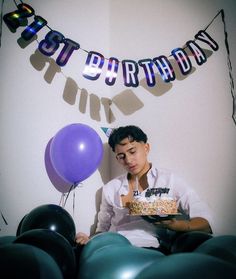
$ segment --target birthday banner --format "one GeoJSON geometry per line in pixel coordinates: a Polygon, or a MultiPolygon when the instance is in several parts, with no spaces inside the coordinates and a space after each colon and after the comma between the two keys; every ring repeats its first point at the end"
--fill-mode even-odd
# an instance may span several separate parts
{"type": "MultiPolygon", "coordinates": [[[[20,1],[18,5],[15,2],[17,9],[4,15],[3,20],[11,31],[14,32],[20,27],[25,27],[20,36],[26,41],[29,41],[44,28],[48,28],[48,32],[43,39],[39,42],[38,49],[42,54],[49,57],[55,54],[57,55],[56,62],[60,67],[64,67],[72,56],[76,55],[76,51],[85,51],[87,55],[83,72],[83,77],[92,81],[98,80],[103,70],[106,71],[105,82],[108,86],[114,85],[117,78],[118,71],[122,71],[124,85],[127,87],[139,87],[139,77],[140,71],[143,71],[146,80],[147,86],[152,87],[156,86],[155,72],[159,73],[164,82],[170,82],[175,80],[176,74],[169,57],[173,57],[177,64],[182,75],[188,75],[192,69],[192,63],[187,52],[194,58],[196,63],[200,66],[207,62],[207,56],[197,42],[198,41],[210,47],[213,51],[217,51],[219,47],[217,43],[206,31],[213,22],[217,16],[221,14],[223,23],[225,28],[224,11],[220,10],[217,14],[206,27],[195,35],[193,40],[188,40],[182,48],[177,47],[172,50],[169,56],[162,55],[152,58],[146,58],[136,61],[129,59],[120,60],[116,57],[105,58],[104,55],[96,51],[89,51],[81,48],[79,43],[69,38],[67,38],[60,32],[51,28],[48,24],[47,20],[39,15],[36,15],[34,10],[31,6],[20,1]],[[28,22],[29,18],[33,19],[29,25],[28,22]]],[[[235,99],[234,84],[232,74],[232,67],[230,57],[226,28],[224,29],[225,37],[225,43],[227,52],[229,73],[231,88],[231,92],[233,100],[233,118],[235,122],[235,99]]]]}
{"type": "MultiPolygon", "coordinates": [[[[105,83],[110,86],[114,85],[116,81],[118,71],[122,70],[123,73],[124,85],[128,87],[137,87],[139,84],[139,80],[138,76],[141,69],[144,71],[147,84],[150,88],[156,85],[155,74],[154,75],[155,69],[159,72],[162,78],[165,82],[169,82],[175,80],[175,72],[169,60],[165,55],[161,55],[152,59],[150,58],[141,59],[138,61],[127,59],[121,61],[115,57],[105,58],[102,54],[95,51],[85,51],[88,52],[83,73],[83,77],[90,80],[98,80],[103,70],[106,71],[105,83]],[[106,70],[104,63],[107,59],[107,63],[106,70]]],[[[25,28],[21,34],[21,37],[26,41],[30,40],[44,28],[48,28],[49,30],[44,39],[39,42],[38,48],[41,53],[47,56],[51,56],[57,53],[56,63],[61,67],[65,66],[77,50],[81,50],[79,43],[69,38],[67,38],[60,32],[49,27],[46,19],[36,14],[33,8],[27,4],[22,3],[17,6],[17,10],[4,15],[3,19],[9,28],[15,31],[19,27],[24,24],[26,20],[33,16],[34,16],[33,22],[25,28]],[[61,45],[64,45],[60,52],[56,53],[61,45]]],[[[201,47],[195,42],[198,40],[208,45],[214,51],[218,51],[218,45],[212,37],[204,30],[200,30],[195,36],[195,40],[190,40],[186,43],[186,47],[190,50],[198,65],[201,65],[207,61],[207,57],[201,47]]],[[[189,74],[192,69],[192,64],[184,48],[176,48],[171,51],[171,54],[177,62],[180,70],[183,75],[189,74]]]]}

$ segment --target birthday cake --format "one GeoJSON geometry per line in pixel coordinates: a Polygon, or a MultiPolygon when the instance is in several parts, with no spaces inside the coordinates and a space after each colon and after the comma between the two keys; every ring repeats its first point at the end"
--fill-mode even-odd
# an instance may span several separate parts
{"type": "MultiPolygon", "coordinates": [[[[151,190],[146,192],[145,196],[136,195],[133,200],[129,203],[129,211],[130,215],[168,215],[177,214],[177,204],[176,200],[169,196],[168,195],[167,193],[163,193],[164,191],[161,193],[157,191],[151,191],[154,189],[149,189],[151,190]]],[[[161,188],[155,188],[155,190],[159,189],[161,188]]]]}

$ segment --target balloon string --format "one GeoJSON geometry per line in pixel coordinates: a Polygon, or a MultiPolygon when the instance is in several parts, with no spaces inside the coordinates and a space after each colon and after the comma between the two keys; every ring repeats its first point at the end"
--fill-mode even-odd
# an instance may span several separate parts
{"type": "Polygon", "coordinates": [[[63,205],[63,209],[65,207],[67,200],[72,189],[74,189],[76,186],[76,184],[72,184],[68,192],[63,205]]]}
{"type": "Polygon", "coordinates": [[[73,216],[74,218],[75,205],[75,188],[74,186],[73,193],[73,216]]]}
{"type": "Polygon", "coordinates": [[[63,206],[64,202],[65,193],[62,193],[59,203],[59,206],[63,206]]]}
{"type": "MultiPolygon", "coordinates": [[[[76,197],[75,188],[79,185],[75,183],[73,184],[72,184],[69,190],[65,199],[64,200],[65,194],[66,193],[62,193],[59,204],[60,207],[61,205],[63,209],[64,208],[66,204],[68,198],[71,191],[73,190],[73,216],[74,218],[75,206],[76,197]]],[[[82,185],[81,182],[80,184],[82,185]]]]}

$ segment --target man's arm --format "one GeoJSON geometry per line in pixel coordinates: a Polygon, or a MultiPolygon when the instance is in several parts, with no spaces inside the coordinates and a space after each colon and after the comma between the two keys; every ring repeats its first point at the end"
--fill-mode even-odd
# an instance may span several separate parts
{"type": "Polygon", "coordinates": [[[201,217],[195,217],[188,220],[177,220],[173,218],[173,219],[154,222],[154,224],[161,228],[164,228],[172,230],[178,232],[185,232],[196,231],[200,231],[208,233],[212,233],[212,230],[207,220],[201,217]]]}

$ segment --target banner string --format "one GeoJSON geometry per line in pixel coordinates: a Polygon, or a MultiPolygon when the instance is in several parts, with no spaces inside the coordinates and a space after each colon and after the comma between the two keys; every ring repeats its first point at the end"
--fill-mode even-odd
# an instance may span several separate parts
{"type": "MultiPolygon", "coordinates": [[[[219,15],[220,14],[222,10],[220,10],[214,17],[207,25],[203,30],[206,31],[214,21],[219,15]]],[[[186,44],[183,48],[184,49],[188,48],[187,47],[186,44]]],[[[194,43],[197,39],[195,38],[193,39],[194,43]]],[[[170,57],[174,55],[171,54],[167,57],[170,57]]]]}
{"type": "Polygon", "coordinates": [[[210,22],[205,28],[204,31],[206,31],[214,21],[219,15],[220,14],[221,14],[223,10],[221,9],[214,17],[210,22]]]}

